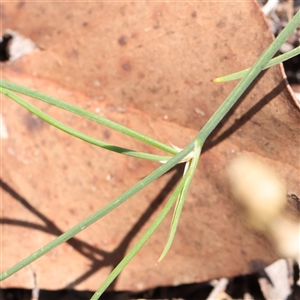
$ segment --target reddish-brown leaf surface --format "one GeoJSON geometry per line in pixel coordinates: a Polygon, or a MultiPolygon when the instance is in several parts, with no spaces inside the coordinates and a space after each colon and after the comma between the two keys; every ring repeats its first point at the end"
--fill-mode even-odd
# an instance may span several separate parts
{"type": "MultiPolygon", "coordinates": [[[[183,147],[193,138],[234,87],[236,82],[220,84],[212,83],[210,79],[249,67],[272,41],[272,35],[255,2],[211,2],[171,3],[142,1],[117,3],[2,3],[2,28],[15,30],[34,41],[40,49],[14,62],[1,65],[3,78],[34,88],[94,112],[167,143],[183,147]]],[[[232,199],[228,183],[226,169],[231,159],[242,153],[249,153],[273,166],[286,181],[288,192],[299,195],[299,111],[286,87],[280,67],[275,67],[264,73],[207,141],[183,210],[175,240],[169,253],[161,263],[156,264],[167,237],[172,215],[167,219],[112,286],[116,289],[139,290],[155,286],[197,282],[219,277],[228,277],[258,270],[275,260],[277,256],[265,238],[248,229],[232,199]]],[[[1,270],[5,270],[35,251],[122,193],[156,168],[159,164],[118,155],[87,144],[53,128],[8,99],[2,97],[2,113],[9,137],[1,140],[2,182],[2,255],[1,270]]],[[[3,282],[4,287],[33,287],[35,278],[38,287],[50,289],[73,288],[95,290],[155,218],[179,179],[182,171],[180,166],[166,175],[73,239],[54,250],[3,282]]],[[[98,125],[36,101],[32,101],[46,112],[71,126],[100,139],[126,147],[157,153],[153,149],[98,125]]]]}

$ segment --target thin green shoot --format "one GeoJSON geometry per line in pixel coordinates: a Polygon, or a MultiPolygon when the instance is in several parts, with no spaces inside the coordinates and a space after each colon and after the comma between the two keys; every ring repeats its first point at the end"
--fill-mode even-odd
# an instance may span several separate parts
{"type": "Polygon", "coordinates": [[[203,144],[207,138],[215,128],[241,96],[254,80],[257,76],[265,67],[281,46],[297,27],[300,23],[300,11],[299,11],[271,44],[265,52],[264,52],[253,66],[241,80],[217,110],[208,121],[197,135],[196,139],[198,140],[203,144]]]}
{"type": "MultiPolygon", "coordinates": [[[[155,220],[148,229],[142,237],[127,254],[115,268],[106,279],[100,287],[95,293],[90,300],[95,300],[99,298],[107,288],[128,264],[148,240],[158,227],[164,219],[181,193],[185,186],[188,188],[193,177],[193,174],[197,166],[200,150],[199,153],[197,149],[201,149],[200,145],[194,142],[196,151],[198,154],[192,161],[191,166],[183,177],[170,198],[155,220]]],[[[193,146],[192,142],[189,146],[193,146]]]]}
{"type": "MultiPolygon", "coordinates": [[[[294,49],[288,52],[278,56],[270,60],[270,61],[264,68],[264,70],[271,67],[283,62],[287,60],[300,54],[300,46],[299,46],[294,49]]],[[[250,69],[246,69],[244,70],[224,76],[213,79],[214,82],[226,82],[242,78],[245,76],[250,69]]]]}
{"type": "Polygon", "coordinates": [[[91,137],[64,124],[58,121],[54,118],[45,113],[39,109],[11,91],[4,88],[0,87],[0,92],[7,96],[46,122],[63,131],[67,133],[84,141],[107,150],[133,157],[155,161],[167,161],[171,156],[163,156],[146,153],[140,152],[106,143],[97,139],[91,137]]]}
{"type": "Polygon", "coordinates": [[[154,139],[146,136],[133,130],[126,127],[103,117],[61,100],[44,94],[35,90],[26,87],[10,82],[4,80],[0,80],[0,87],[2,87],[21,94],[31,97],[60,108],[75,114],[93,121],[97,123],[117,131],[121,133],[131,137],[142,142],[167,152],[171,154],[177,154],[178,152],[172,147],[154,139]]]}
{"type": "Polygon", "coordinates": [[[184,203],[189,187],[197,166],[201,151],[201,147],[196,143],[195,144],[194,153],[193,151],[194,156],[187,162],[186,163],[184,171],[184,175],[188,173],[187,178],[183,187],[178,197],[176,202],[172,219],[170,229],[169,236],[165,247],[161,255],[158,260],[159,263],[165,256],[169,250],[174,239],[175,235],[178,225],[181,213],[184,203]]]}

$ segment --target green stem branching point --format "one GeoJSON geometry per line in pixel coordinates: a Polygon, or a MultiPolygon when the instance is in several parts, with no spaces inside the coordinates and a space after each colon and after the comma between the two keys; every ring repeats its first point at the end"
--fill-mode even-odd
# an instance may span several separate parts
{"type": "MultiPolygon", "coordinates": [[[[300,54],[300,46],[299,46],[294,49],[288,52],[278,56],[270,60],[270,61],[264,68],[264,70],[271,67],[283,62],[287,60],[300,54]]],[[[213,79],[214,82],[226,82],[242,78],[245,76],[250,69],[246,69],[244,70],[224,76],[213,79]]]]}
{"type": "Polygon", "coordinates": [[[186,175],[185,183],[184,184],[182,189],[179,194],[176,202],[174,211],[171,223],[169,235],[166,245],[158,261],[159,262],[163,259],[169,250],[174,239],[177,228],[179,222],[180,216],[189,187],[192,179],[196,170],[201,151],[201,148],[199,144],[195,143],[194,151],[192,152],[193,154],[193,158],[192,156],[188,162],[187,160],[184,171],[184,176],[186,175]]]}
{"type": "Polygon", "coordinates": [[[258,75],[265,67],[281,46],[297,27],[300,23],[300,11],[299,11],[271,44],[268,48],[260,57],[254,65],[249,70],[245,76],[241,80],[234,89],[208,121],[201,130],[198,134],[196,138],[203,144],[207,138],[242,95],[258,75]]]}
{"type": "Polygon", "coordinates": [[[187,180],[188,180],[189,174],[185,174],[179,184],[166,204],[157,217],[142,237],[126,255],[110,274],[105,280],[99,288],[92,297],[91,300],[95,300],[99,298],[107,288],[128,264],[134,257],[138,252],[144,245],[155,231],[164,219],[172,207],[176,200],[179,196],[187,180]]]}

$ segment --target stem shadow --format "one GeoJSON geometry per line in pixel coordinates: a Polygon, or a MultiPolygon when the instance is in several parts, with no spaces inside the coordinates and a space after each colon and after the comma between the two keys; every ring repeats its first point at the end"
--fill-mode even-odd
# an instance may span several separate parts
{"type": "Polygon", "coordinates": [[[286,81],[282,80],[278,85],[258,101],[245,113],[241,117],[236,119],[234,123],[222,133],[218,135],[218,134],[227,122],[232,116],[244,100],[246,96],[250,93],[254,86],[256,85],[263,75],[262,73],[249,87],[243,95],[240,100],[236,103],[211,134],[208,138],[203,147],[202,153],[211,149],[223,141],[228,138],[245,124],[256,114],[275,98],[278,95],[285,90],[286,86],[286,81]]]}
{"type": "MultiPolygon", "coordinates": [[[[65,242],[74,248],[73,249],[90,260],[89,270],[65,286],[66,289],[74,288],[77,284],[81,283],[100,269],[109,266],[113,269],[125,255],[129,245],[132,240],[139,232],[144,225],[155,212],[166,197],[174,188],[182,177],[183,167],[181,164],[174,168],[175,172],[168,181],[165,186],[153,200],[143,214],[139,218],[131,229],[124,237],[113,251],[109,252],[99,249],[75,237],[74,237],[65,242]],[[100,260],[98,256],[102,257],[100,260]]],[[[58,236],[64,233],[55,223],[51,221],[34,207],[23,197],[10,186],[1,179],[0,180],[0,187],[14,199],[20,203],[29,211],[38,218],[43,221],[44,225],[37,224],[23,220],[18,220],[6,218],[0,218],[0,224],[25,227],[58,236]]],[[[110,289],[115,286],[117,279],[111,284],[110,289]]]]}

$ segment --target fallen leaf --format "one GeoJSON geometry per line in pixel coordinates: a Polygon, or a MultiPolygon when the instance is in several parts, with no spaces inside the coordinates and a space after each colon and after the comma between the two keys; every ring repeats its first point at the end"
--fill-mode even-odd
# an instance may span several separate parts
{"type": "MultiPolygon", "coordinates": [[[[211,83],[210,79],[250,67],[274,39],[255,1],[174,3],[132,2],[71,3],[22,2],[2,4],[2,28],[17,31],[34,42],[40,49],[14,62],[2,65],[3,78],[25,85],[97,113],[162,141],[182,148],[193,138],[234,87],[236,82],[221,84],[211,83]]],[[[277,66],[263,73],[215,131],[206,143],[184,207],[175,240],[166,258],[156,265],[168,235],[171,214],[111,287],[117,290],[141,290],[160,285],[175,285],[243,274],[259,270],[277,259],[277,255],[265,238],[250,230],[241,218],[239,209],[231,199],[226,169],[230,160],[239,154],[248,152],[273,166],[286,182],[288,192],[299,196],[299,110],[286,87],[281,66],[277,66]]],[[[7,130],[8,138],[2,140],[1,158],[3,163],[2,180],[2,271],[13,265],[103,206],[155,169],[160,164],[121,156],[86,144],[47,125],[8,99],[2,98],[2,114],[7,130]]],[[[75,288],[94,291],[150,224],[180,178],[182,170],[179,166],[73,239],[54,250],[3,282],[3,287],[33,288],[35,274],[38,287],[49,289],[75,288]]],[[[122,146],[152,152],[151,148],[102,127],[33,100],[42,109],[62,121],[93,136],[122,146]]],[[[296,204],[290,201],[290,208],[297,214],[296,204]]]]}

